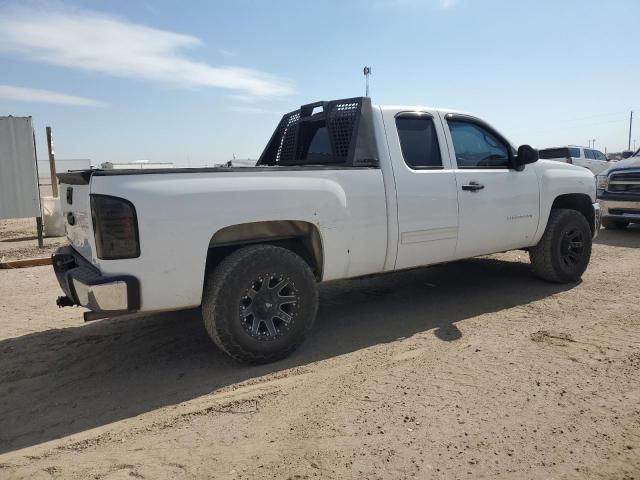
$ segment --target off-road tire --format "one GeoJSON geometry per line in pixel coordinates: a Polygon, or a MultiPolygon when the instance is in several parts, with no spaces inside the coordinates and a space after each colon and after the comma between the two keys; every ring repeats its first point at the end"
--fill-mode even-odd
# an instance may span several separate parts
{"type": "Polygon", "coordinates": [[[602,225],[605,229],[612,230],[617,230],[626,228],[629,224],[629,222],[627,221],[621,221],[615,220],[608,218],[603,218],[602,221],[602,225]]]}
{"type": "Polygon", "coordinates": [[[570,209],[552,209],[548,221],[544,234],[538,244],[529,250],[529,254],[533,272],[538,277],[549,282],[560,283],[570,283],[578,281],[588,266],[592,247],[592,233],[586,218],[580,212],[570,209]],[[580,242],[567,240],[570,235],[574,238],[581,238],[580,242]],[[582,243],[580,251],[572,245],[582,243]],[[570,247],[569,252],[565,250],[570,247]]]}
{"type": "MultiPolygon", "coordinates": [[[[225,257],[217,267],[206,276],[203,295],[202,314],[205,327],[213,342],[223,351],[233,358],[243,363],[258,364],[271,362],[288,356],[301,344],[315,321],[318,303],[318,296],[315,278],[308,264],[297,254],[287,249],[270,245],[255,245],[242,248],[225,257]],[[261,278],[269,284],[269,278],[288,278],[297,299],[293,304],[295,311],[291,311],[292,321],[286,324],[282,323],[278,332],[271,337],[271,331],[254,332],[248,320],[242,316],[244,311],[243,301],[253,301],[245,294],[250,290],[256,295],[254,280],[261,278]]],[[[259,327],[266,331],[266,324],[260,320],[259,327]]],[[[280,319],[272,319],[271,328],[280,319]]],[[[267,305],[272,305],[263,301],[262,306],[267,305]]],[[[277,298],[294,298],[291,296],[277,298]]],[[[275,309],[282,308],[276,304],[275,309]]],[[[251,324],[256,321],[255,315],[251,324]]]]}

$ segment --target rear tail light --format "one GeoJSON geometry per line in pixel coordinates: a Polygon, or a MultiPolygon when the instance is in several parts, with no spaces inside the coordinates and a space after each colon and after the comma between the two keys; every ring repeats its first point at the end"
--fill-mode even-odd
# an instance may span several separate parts
{"type": "Polygon", "coordinates": [[[91,210],[97,254],[98,258],[105,260],[122,259],[139,257],[140,251],[137,219],[135,209],[132,203],[124,199],[110,196],[91,194],[91,210]]]}

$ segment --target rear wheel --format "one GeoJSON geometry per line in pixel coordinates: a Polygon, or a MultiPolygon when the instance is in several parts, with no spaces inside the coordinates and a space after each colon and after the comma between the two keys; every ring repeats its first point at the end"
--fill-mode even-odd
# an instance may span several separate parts
{"type": "Polygon", "coordinates": [[[265,363],[282,358],[292,353],[303,340],[314,323],[318,302],[315,278],[307,263],[291,250],[269,245],[256,245],[240,249],[226,257],[206,279],[202,307],[204,324],[209,335],[219,348],[237,360],[248,363],[265,363]]]}
{"type": "Polygon", "coordinates": [[[568,283],[578,281],[588,266],[592,247],[592,232],[586,219],[579,211],[568,209],[553,209],[550,214],[545,232],[539,243],[529,251],[530,258],[534,274],[544,280],[559,283],[568,283]]]}
{"type": "Polygon", "coordinates": [[[626,228],[629,224],[629,222],[627,221],[621,221],[615,220],[608,218],[603,218],[602,221],[602,226],[606,229],[622,229],[626,228]]]}

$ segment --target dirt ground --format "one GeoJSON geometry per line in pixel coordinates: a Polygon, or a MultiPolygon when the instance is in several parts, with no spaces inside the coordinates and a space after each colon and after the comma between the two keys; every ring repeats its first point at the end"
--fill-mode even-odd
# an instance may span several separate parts
{"type": "Polygon", "coordinates": [[[37,258],[50,256],[58,247],[66,243],[65,237],[51,237],[44,238],[44,248],[39,248],[37,240],[37,231],[35,219],[11,219],[9,220],[0,220],[0,261],[7,260],[5,261],[32,258],[37,258]]]}
{"type": "MultiPolygon", "coordinates": [[[[0,261],[7,260],[5,261],[29,258],[37,258],[50,256],[58,247],[66,243],[64,237],[44,238],[44,248],[39,248],[37,240],[37,230],[35,218],[24,218],[22,219],[0,219],[0,261]]],[[[40,185],[41,196],[51,196],[51,185],[40,185]]]]}
{"type": "Polygon", "coordinates": [[[321,290],[321,308],[313,334],[297,353],[283,361],[255,368],[233,363],[213,347],[195,311],[115,319],[83,324],[81,309],[56,309],[54,301],[59,292],[50,267],[0,271],[0,478],[124,479],[155,478],[399,479],[403,478],[640,479],[640,227],[618,232],[603,231],[595,244],[592,262],[581,284],[557,286],[532,278],[525,253],[514,252],[373,278],[324,285],[321,290]]]}

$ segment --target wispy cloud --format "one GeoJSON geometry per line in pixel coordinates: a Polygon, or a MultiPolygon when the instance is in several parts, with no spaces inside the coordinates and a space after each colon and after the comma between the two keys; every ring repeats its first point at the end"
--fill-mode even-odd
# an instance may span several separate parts
{"type": "Polygon", "coordinates": [[[418,7],[428,5],[436,5],[440,8],[445,10],[450,8],[457,4],[459,0],[379,0],[378,6],[389,7],[418,7]]]}
{"type": "Polygon", "coordinates": [[[288,81],[258,70],[233,66],[213,66],[190,58],[184,52],[189,49],[204,45],[202,41],[193,36],[152,28],[112,16],[90,11],[65,8],[6,7],[0,9],[0,51],[16,53],[39,62],[121,77],[160,82],[186,87],[215,87],[233,90],[241,94],[257,97],[281,97],[293,93],[293,88],[288,81]]]}
{"type": "Polygon", "coordinates": [[[221,49],[223,48],[217,50],[222,55],[226,57],[234,57],[238,55],[234,52],[226,49],[221,49]]]}
{"type": "Polygon", "coordinates": [[[83,97],[56,92],[48,90],[37,89],[5,85],[0,85],[0,99],[20,102],[39,103],[46,103],[75,106],[94,107],[106,106],[103,102],[83,97]]]}
{"type": "Polygon", "coordinates": [[[229,109],[230,110],[237,113],[261,114],[274,114],[279,112],[272,110],[265,109],[260,107],[244,106],[230,106],[229,109]]]}
{"type": "Polygon", "coordinates": [[[447,9],[457,4],[458,2],[458,0],[439,0],[440,5],[443,9],[447,9]]]}

